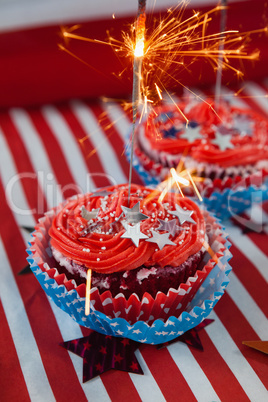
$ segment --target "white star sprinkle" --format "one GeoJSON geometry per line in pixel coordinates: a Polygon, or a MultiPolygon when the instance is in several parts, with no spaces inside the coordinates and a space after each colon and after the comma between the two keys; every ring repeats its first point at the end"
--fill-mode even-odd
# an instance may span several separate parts
{"type": "Polygon", "coordinates": [[[234,148],[234,144],[231,143],[232,135],[230,134],[224,134],[224,135],[217,131],[215,133],[215,139],[211,140],[211,143],[218,146],[221,151],[225,151],[228,148],[234,148]]]}
{"type": "Polygon", "coordinates": [[[89,196],[89,198],[96,197],[104,197],[108,195],[112,194],[112,192],[105,190],[100,190],[98,191],[97,191],[93,193],[89,196]]]}
{"type": "Polygon", "coordinates": [[[156,229],[161,230],[169,231],[173,238],[177,230],[181,230],[180,229],[176,224],[177,223],[176,219],[173,219],[169,221],[166,221],[159,219],[158,220],[160,224],[160,226],[156,229]]]}
{"type": "Polygon", "coordinates": [[[196,223],[191,217],[194,211],[186,210],[185,210],[182,208],[177,204],[174,206],[176,207],[176,211],[172,211],[168,210],[169,213],[177,217],[181,225],[186,222],[196,224],[196,223]]]}
{"type": "Polygon", "coordinates": [[[152,237],[147,239],[146,241],[149,242],[156,243],[161,251],[165,245],[175,245],[176,247],[176,243],[172,242],[169,238],[169,233],[159,234],[161,233],[154,231],[152,228],[151,230],[153,235],[152,237]]]}
{"type": "Polygon", "coordinates": [[[97,217],[99,211],[99,207],[98,209],[93,209],[92,211],[88,211],[85,207],[86,206],[82,205],[81,212],[81,214],[82,218],[83,218],[89,221],[89,220],[94,219],[97,217]]]}
{"type": "Polygon", "coordinates": [[[188,142],[192,143],[193,142],[197,139],[202,139],[203,137],[201,133],[200,132],[200,127],[198,124],[196,127],[186,126],[185,129],[184,133],[181,136],[180,134],[180,138],[188,140],[188,142]]]}
{"type": "Polygon", "coordinates": [[[134,224],[139,223],[139,222],[148,218],[148,216],[140,212],[140,202],[137,202],[132,208],[124,207],[126,206],[121,206],[126,218],[126,220],[128,223],[132,223],[134,224]]]}
{"type": "Polygon", "coordinates": [[[142,239],[146,239],[149,237],[140,231],[140,223],[135,224],[137,225],[131,226],[124,222],[122,222],[122,224],[126,231],[121,237],[122,238],[127,238],[131,239],[135,246],[138,247],[139,245],[139,240],[142,239]]]}
{"type": "Polygon", "coordinates": [[[238,130],[240,136],[244,136],[249,135],[247,136],[252,136],[253,132],[253,121],[247,118],[247,116],[241,115],[237,115],[239,116],[235,116],[233,120],[234,122],[234,128],[238,130]]]}

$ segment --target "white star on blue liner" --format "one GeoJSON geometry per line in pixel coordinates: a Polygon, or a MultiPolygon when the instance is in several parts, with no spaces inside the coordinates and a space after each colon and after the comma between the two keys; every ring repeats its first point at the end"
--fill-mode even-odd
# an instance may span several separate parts
{"type": "Polygon", "coordinates": [[[149,242],[156,243],[158,246],[161,251],[165,245],[172,245],[176,246],[176,243],[172,242],[169,238],[169,233],[160,234],[152,229],[152,231],[151,229],[153,235],[152,237],[147,239],[146,241],[149,242]]]}
{"type": "Polygon", "coordinates": [[[146,239],[149,237],[140,231],[140,223],[135,224],[137,225],[132,226],[126,223],[127,222],[122,222],[122,224],[126,231],[121,237],[122,238],[127,238],[131,239],[135,246],[138,247],[139,245],[139,240],[142,239],[146,239]]]}
{"type": "Polygon", "coordinates": [[[191,217],[192,213],[195,211],[185,210],[182,208],[177,204],[174,206],[176,207],[176,211],[172,211],[168,210],[169,213],[177,217],[181,225],[186,222],[187,222],[195,224],[197,223],[191,217]]]}
{"type": "Polygon", "coordinates": [[[132,208],[124,207],[126,206],[121,206],[121,208],[123,211],[125,215],[126,220],[128,223],[132,223],[134,224],[138,223],[143,220],[145,220],[149,217],[148,216],[140,212],[140,202],[137,202],[132,208]]]}

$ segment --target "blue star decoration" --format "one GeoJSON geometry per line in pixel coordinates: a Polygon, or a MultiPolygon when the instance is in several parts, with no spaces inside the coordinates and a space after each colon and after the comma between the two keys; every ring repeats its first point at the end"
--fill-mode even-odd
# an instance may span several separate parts
{"type": "Polygon", "coordinates": [[[134,352],[138,347],[138,343],[129,339],[109,336],[98,333],[98,332],[93,331],[87,336],[82,338],[60,343],[61,346],[70,351],[83,358],[83,383],[111,369],[114,369],[139,374],[144,374],[137,359],[134,352]]]}
{"type": "Polygon", "coordinates": [[[171,138],[176,139],[177,137],[178,130],[173,125],[170,129],[164,130],[163,131],[163,137],[166,138],[171,138]]]}
{"type": "MultiPolygon", "coordinates": [[[[90,334],[82,338],[60,343],[60,345],[67,350],[70,351],[83,358],[83,382],[88,381],[111,369],[119,370],[139,374],[143,374],[143,371],[136,357],[134,352],[139,348],[140,344],[127,338],[115,337],[108,335],[101,334],[90,329],[90,334]]],[[[180,341],[185,343],[189,346],[196,348],[202,351],[203,349],[202,343],[199,337],[198,332],[214,321],[213,319],[204,319],[199,325],[171,341],[155,346],[158,349],[165,347],[175,342],[180,341]]]]}

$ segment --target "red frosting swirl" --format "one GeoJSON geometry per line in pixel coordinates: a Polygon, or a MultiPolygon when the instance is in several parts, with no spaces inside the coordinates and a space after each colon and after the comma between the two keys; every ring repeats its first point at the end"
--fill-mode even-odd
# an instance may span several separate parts
{"type": "MultiPolygon", "coordinates": [[[[121,237],[126,231],[121,223],[127,222],[120,206],[128,206],[128,185],[121,185],[104,189],[110,194],[104,196],[100,196],[88,194],[67,202],[55,218],[49,232],[51,239],[51,245],[69,259],[100,273],[110,273],[135,269],[142,265],[151,266],[157,264],[163,267],[167,265],[178,266],[201,249],[204,240],[205,226],[203,215],[195,203],[174,193],[167,194],[161,204],[158,200],[160,193],[144,187],[135,185],[131,185],[130,209],[140,200],[140,211],[149,217],[140,222],[140,231],[152,238],[152,229],[158,231],[159,219],[168,221],[176,218],[167,211],[176,211],[176,204],[189,211],[193,211],[191,217],[197,224],[186,222],[181,225],[176,217],[178,227],[174,237],[170,234],[169,239],[176,245],[166,245],[160,250],[157,244],[141,239],[137,248],[131,239],[121,237]],[[100,208],[96,217],[88,221],[81,216],[82,205],[89,211],[100,208]]],[[[160,235],[168,232],[159,230],[160,235]]]]}
{"type": "MultiPolygon", "coordinates": [[[[227,167],[241,165],[253,164],[260,160],[268,160],[268,120],[249,109],[243,109],[231,106],[226,102],[221,102],[220,107],[216,114],[214,107],[213,102],[208,100],[207,102],[200,102],[189,107],[189,104],[184,103],[180,103],[176,106],[164,106],[154,111],[148,118],[144,125],[144,134],[146,139],[149,143],[152,150],[173,155],[179,155],[184,153],[198,161],[213,164],[217,164],[223,167],[227,167]],[[190,123],[194,123],[200,127],[200,132],[201,136],[193,141],[188,141],[183,134],[185,131],[185,120],[181,112],[186,115],[190,123]],[[232,136],[231,140],[232,148],[221,149],[215,142],[215,136],[217,131],[222,131],[223,135],[228,134],[232,136]],[[247,126],[247,130],[242,129],[247,126]]],[[[144,143],[141,137],[140,144],[144,143]]]]}

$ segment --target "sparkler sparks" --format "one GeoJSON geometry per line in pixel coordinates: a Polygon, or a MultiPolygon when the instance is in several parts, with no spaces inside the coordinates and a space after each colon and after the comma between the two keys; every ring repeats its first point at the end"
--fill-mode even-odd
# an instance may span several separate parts
{"type": "MultiPolygon", "coordinates": [[[[259,55],[258,51],[248,54],[246,49],[247,41],[251,34],[267,31],[267,26],[266,28],[240,34],[237,30],[233,30],[211,34],[206,34],[209,24],[216,13],[224,8],[224,6],[218,6],[206,13],[195,12],[192,16],[183,21],[183,14],[187,4],[187,1],[182,1],[173,9],[168,10],[167,17],[157,23],[150,35],[147,29],[146,34],[146,39],[144,45],[143,68],[143,75],[141,92],[142,98],[158,100],[162,98],[161,92],[166,92],[167,80],[172,81],[177,84],[183,85],[177,78],[175,71],[178,71],[178,67],[188,68],[196,59],[203,58],[211,64],[214,70],[220,68],[233,70],[239,77],[243,76],[242,72],[230,64],[230,59],[251,60],[256,60],[259,55]],[[224,35],[224,48],[220,45],[223,40],[224,35]]],[[[124,33],[124,46],[127,51],[128,55],[135,54],[134,40],[128,33],[124,33]]]]}
{"type": "Polygon", "coordinates": [[[178,165],[177,169],[171,168],[170,171],[170,176],[165,180],[160,183],[156,188],[161,192],[158,199],[159,202],[163,202],[164,199],[168,192],[170,192],[175,185],[176,185],[182,197],[185,197],[181,186],[186,187],[192,186],[195,193],[201,202],[203,200],[201,195],[195,183],[200,181],[204,179],[192,175],[194,171],[193,169],[189,170],[187,169],[181,170],[183,165],[178,165]],[[188,176],[188,179],[185,177],[188,176]]]}
{"type": "Polygon", "coordinates": [[[144,53],[145,29],[145,24],[146,16],[145,12],[146,0],[139,0],[139,4],[136,25],[136,33],[134,53],[133,70],[133,81],[132,104],[133,117],[132,128],[132,140],[130,161],[129,174],[128,204],[130,201],[130,197],[132,177],[133,161],[134,140],[135,130],[135,126],[138,110],[140,99],[141,92],[142,70],[142,65],[144,53]]]}
{"type": "MultiPolygon", "coordinates": [[[[61,29],[64,39],[76,39],[111,46],[117,53],[141,64],[142,59],[142,70],[138,69],[135,86],[139,80],[139,98],[146,107],[150,100],[155,103],[162,99],[168,85],[168,81],[173,84],[184,86],[178,78],[180,68],[187,69],[198,59],[203,59],[210,63],[213,69],[231,70],[239,77],[243,76],[243,72],[229,63],[233,60],[257,60],[260,52],[254,51],[248,54],[247,47],[248,41],[251,35],[268,31],[268,27],[248,32],[240,33],[236,30],[207,34],[209,25],[215,15],[225,7],[220,5],[205,13],[195,12],[188,19],[183,19],[183,15],[188,2],[183,0],[175,7],[168,10],[165,18],[154,21],[154,27],[145,28],[145,0],[140,0],[137,19],[135,24],[131,26],[129,32],[123,31],[121,41],[110,36],[106,42],[83,37],[74,33],[74,29],[61,29]],[[219,45],[223,43],[224,36],[224,48],[219,45]]],[[[134,100],[137,102],[137,95],[134,100]]]]}
{"type": "MultiPolygon", "coordinates": [[[[209,33],[209,24],[217,13],[226,7],[220,5],[205,13],[195,12],[184,20],[184,12],[188,2],[183,0],[175,7],[168,10],[165,17],[154,21],[149,27],[145,27],[145,0],[139,0],[139,8],[136,22],[130,27],[129,31],[123,31],[121,40],[109,36],[107,41],[87,38],[75,34],[76,26],[66,29],[62,28],[62,35],[65,42],[69,39],[76,39],[112,47],[117,54],[124,56],[134,63],[133,74],[133,92],[132,103],[125,103],[125,108],[132,107],[133,113],[133,128],[132,143],[134,139],[135,124],[140,105],[142,105],[140,112],[140,118],[146,113],[149,105],[154,105],[160,101],[165,101],[167,95],[172,102],[168,89],[171,81],[172,87],[180,85],[192,93],[189,88],[185,87],[178,78],[181,69],[188,69],[198,59],[205,59],[215,71],[220,68],[232,70],[239,77],[243,76],[242,72],[229,63],[233,60],[256,60],[260,54],[257,50],[248,54],[247,45],[251,35],[259,33],[268,32],[268,27],[248,32],[240,33],[236,30],[213,33],[209,33]],[[219,45],[223,43],[224,37],[224,47],[219,45]]],[[[132,173],[130,168],[129,181],[131,183],[132,173]]],[[[62,44],[61,49],[70,53],[62,44]]],[[[181,113],[187,124],[187,116],[181,113]]],[[[176,170],[182,176],[181,168],[176,170]]],[[[199,178],[193,177],[194,183],[199,178]]]]}

